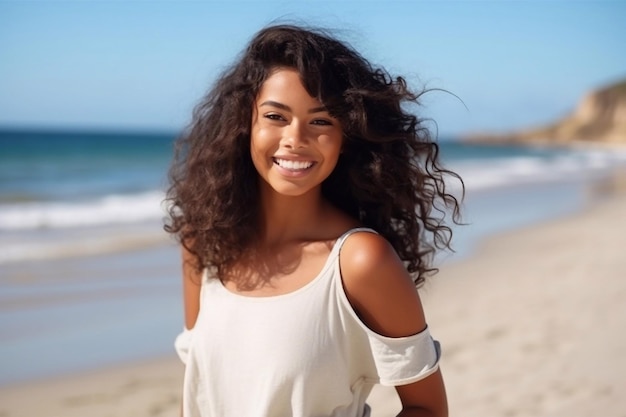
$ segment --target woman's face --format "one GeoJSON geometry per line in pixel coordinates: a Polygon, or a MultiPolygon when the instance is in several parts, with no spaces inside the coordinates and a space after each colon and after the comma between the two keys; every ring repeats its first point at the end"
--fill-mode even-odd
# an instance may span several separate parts
{"type": "Polygon", "coordinates": [[[262,190],[272,191],[285,196],[298,196],[313,192],[319,192],[321,184],[331,173],[336,166],[342,146],[343,131],[337,119],[333,118],[317,99],[310,96],[302,84],[298,71],[286,68],[279,68],[272,73],[263,84],[254,104],[251,128],[251,159],[264,183],[262,190]]]}

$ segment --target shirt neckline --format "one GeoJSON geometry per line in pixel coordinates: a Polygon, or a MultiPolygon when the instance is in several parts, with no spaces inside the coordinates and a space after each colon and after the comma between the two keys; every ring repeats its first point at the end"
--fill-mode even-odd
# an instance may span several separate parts
{"type": "Polygon", "coordinates": [[[259,302],[289,298],[306,291],[322,280],[326,273],[334,264],[334,262],[338,257],[339,252],[346,238],[353,233],[360,231],[371,231],[371,229],[359,227],[350,229],[337,238],[321,270],[316,276],[304,285],[292,291],[282,294],[263,296],[251,296],[233,292],[226,287],[220,279],[216,278],[216,285],[220,291],[226,294],[230,297],[241,299],[246,301],[259,302]]]}

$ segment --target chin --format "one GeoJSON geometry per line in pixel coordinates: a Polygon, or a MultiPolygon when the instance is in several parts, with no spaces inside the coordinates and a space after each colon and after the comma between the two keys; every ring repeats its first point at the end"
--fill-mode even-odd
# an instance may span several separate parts
{"type": "Polygon", "coordinates": [[[269,191],[277,195],[285,197],[301,197],[309,194],[315,191],[318,187],[305,187],[299,186],[292,184],[269,184],[269,191]]]}

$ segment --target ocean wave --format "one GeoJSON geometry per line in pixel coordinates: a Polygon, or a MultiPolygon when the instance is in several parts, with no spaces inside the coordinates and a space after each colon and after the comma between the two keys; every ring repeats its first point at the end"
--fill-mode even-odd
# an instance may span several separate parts
{"type": "Polygon", "coordinates": [[[100,231],[89,236],[83,236],[77,239],[62,235],[57,236],[57,239],[51,239],[49,235],[43,238],[31,236],[25,239],[19,237],[16,242],[7,243],[7,239],[0,240],[5,248],[0,254],[0,265],[18,262],[48,260],[106,254],[146,248],[151,246],[167,244],[168,240],[166,233],[158,228],[151,231],[142,230],[136,231],[124,231],[106,232],[100,231]]]}
{"type": "Polygon", "coordinates": [[[167,213],[163,202],[165,196],[162,191],[151,191],[138,194],[124,195],[110,195],[88,201],[74,202],[34,202],[0,205],[0,230],[25,230],[95,226],[112,224],[135,223],[152,220],[162,219],[167,213]]]}
{"type": "MultiPolygon", "coordinates": [[[[450,164],[449,168],[460,175],[465,185],[468,190],[483,190],[528,183],[540,183],[570,180],[584,180],[596,178],[609,173],[619,167],[626,167],[626,152],[594,151],[574,151],[549,157],[541,156],[522,156],[487,159],[480,159],[458,160],[450,164]]],[[[452,182],[451,187],[459,186],[452,182]]]]}
{"type": "MultiPolygon", "coordinates": [[[[159,189],[135,194],[113,194],[85,201],[29,201],[0,203],[0,231],[21,231],[70,228],[137,223],[154,220],[161,220],[167,216],[164,201],[164,192],[159,189]]],[[[527,183],[540,183],[568,180],[588,180],[610,172],[617,167],[626,167],[626,152],[606,151],[566,151],[548,155],[523,155],[492,158],[458,158],[451,161],[447,167],[460,175],[468,191],[493,189],[527,183]]],[[[451,190],[458,190],[459,182],[451,181],[449,185],[451,190]]]]}

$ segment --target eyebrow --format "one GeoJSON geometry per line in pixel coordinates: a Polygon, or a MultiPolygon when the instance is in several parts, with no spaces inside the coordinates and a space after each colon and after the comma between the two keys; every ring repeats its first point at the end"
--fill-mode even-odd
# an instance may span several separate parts
{"type": "MultiPolygon", "coordinates": [[[[271,106],[287,111],[292,112],[292,109],[288,106],[284,104],[275,101],[269,100],[260,104],[259,107],[266,106],[271,106]]],[[[324,106],[319,106],[321,107],[312,108],[308,110],[309,114],[321,112],[326,112],[328,111],[326,107],[324,106]]]]}

